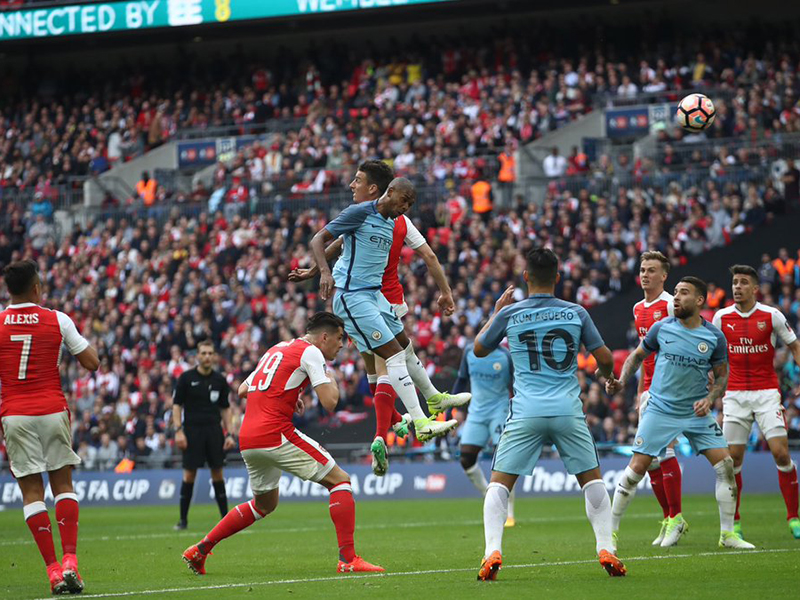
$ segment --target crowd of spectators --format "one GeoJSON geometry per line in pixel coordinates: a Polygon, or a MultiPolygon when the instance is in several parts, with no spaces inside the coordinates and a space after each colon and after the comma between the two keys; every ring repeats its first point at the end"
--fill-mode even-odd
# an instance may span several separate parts
{"type": "MultiPolygon", "coordinates": [[[[310,265],[307,242],[332,216],[328,210],[286,208],[280,212],[189,212],[175,208],[163,224],[152,218],[111,219],[43,237],[35,233],[43,221],[12,202],[0,201],[0,265],[19,257],[37,259],[46,288],[46,305],[66,312],[98,349],[102,363],[97,373],[82,371],[73,360],[62,363],[62,378],[74,416],[73,431],[76,447],[89,465],[106,466],[123,457],[159,464],[168,462],[173,452],[169,417],[174,379],[193,364],[192,353],[201,339],[211,339],[219,350],[220,366],[234,390],[269,346],[302,333],[306,317],[325,306],[316,294],[315,282],[291,283],[286,278],[291,269],[310,265]]],[[[405,322],[429,371],[446,386],[453,380],[462,352],[508,283],[516,283],[522,298],[522,251],[534,244],[550,244],[562,259],[562,278],[557,294],[590,308],[635,285],[638,254],[646,249],[659,248],[676,267],[705,249],[726,244],[772,218],[772,210],[782,210],[780,194],[770,181],[760,184],[722,184],[710,178],[705,186],[683,189],[677,181],[665,187],[622,188],[613,198],[553,188],[544,204],[528,204],[518,196],[512,206],[478,219],[455,188],[442,203],[420,201],[411,215],[423,231],[451,281],[458,308],[452,319],[439,315],[434,282],[414,253],[404,253],[400,271],[411,311],[405,322]]],[[[323,424],[334,427],[361,418],[371,402],[360,357],[351,345],[337,359],[336,370],[342,397],[338,412],[326,416],[310,394],[303,397],[309,408],[299,424],[323,424]]],[[[587,411],[599,441],[620,440],[636,425],[628,405],[609,398],[585,375],[581,375],[587,411]]],[[[786,310],[794,327],[799,315],[794,270],[783,286],[763,291],[786,310]]],[[[240,422],[244,406],[231,399],[236,424],[240,422]]],[[[591,370],[584,355],[581,369],[591,370]]]]}
{"type": "Polygon", "coordinates": [[[341,41],[314,45],[302,53],[279,47],[269,59],[240,49],[224,57],[197,56],[181,49],[176,56],[130,66],[113,65],[113,73],[97,63],[89,74],[70,69],[55,73],[42,66],[39,78],[28,78],[25,71],[7,71],[3,79],[4,98],[0,102],[0,188],[34,189],[47,195],[77,178],[102,172],[185,131],[232,125],[242,132],[275,129],[277,123],[291,123],[290,131],[263,150],[280,155],[264,167],[267,176],[277,172],[291,180],[294,173],[305,172],[297,185],[320,185],[310,168],[334,172],[375,155],[394,162],[398,170],[413,169],[428,179],[484,168],[483,157],[532,140],[591,110],[600,99],[668,89],[717,88],[731,99],[717,101],[718,116],[710,136],[725,137],[746,135],[761,139],[779,131],[800,131],[798,56],[783,28],[770,28],[768,44],[763,34],[734,30],[693,45],[674,42],[669,26],[639,30],[629,27],[618,37],[609,27],[577,26],[581,46],[567,44],[561,39],[575,39],[576,30],[561,38],[560,29],[537,22],[504,30],[466,31],[457,36],[393,41],[389,49],[361,41],[357,52],[341,41]],[[660,38],[671,39],[670,52],[658,50],[660,38]]]}

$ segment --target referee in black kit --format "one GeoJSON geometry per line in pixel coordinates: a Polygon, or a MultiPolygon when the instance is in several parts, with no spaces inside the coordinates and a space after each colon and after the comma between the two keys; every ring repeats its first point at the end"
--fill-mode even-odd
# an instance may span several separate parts
{"type": "Polygon", "coordinates": [[[188,512],[192,497],[197,470],[207,463],[210,469],[215,498],[222,516],[228,513],[227,499],[223,474],[224,453],[236,446],[231,430],[231,414],[229,400],[231,390],[224,376],[212,368],[216,354],[212,341],[204,340],[197,345],[197,367],[186,371],[179,376],[173,395],[173,425],[176,431],[175,440],[177,447],[183,451],[183,480],[180,493],[180,519],[173,529],[179,530],[186,529],[188,512]],[[223,433],[221,421],[227,433],[223,433]]]}

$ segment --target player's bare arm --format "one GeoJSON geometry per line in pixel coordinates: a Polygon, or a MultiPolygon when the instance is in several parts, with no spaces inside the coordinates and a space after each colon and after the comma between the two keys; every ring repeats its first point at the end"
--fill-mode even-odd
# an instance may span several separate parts
{"type": "Polygon", "coordinates": [[[75,356],[79,363],[86,369],[90,371],[96,371],[99,367],[100,362],[97,351],[92,345],[90,345],[75,356]]]}
{"type": "Polygon", "coordinates": [[[515,288],[514,286],[509,286],[503,293],[497,301],[495,305],[494,311],[490,318],[479,333],[474,344],[474,352],[477,357],[481,358],[489,355],[492,350],[482,346],[480,340],[483,335],[490,327],[499,311],[514,302],[513,296],[515,288]]]}
{"type": "Polygon", "coordinates": [[[172,416],[173,428],[175,431],[175,443],[180,450],[185,450],[187,447],[187,440],[182,425],[182,407],[177,404],[173,404],[172,411],[172,416]]]}
{"type": "Polygon", "coordinates": [[[313,237],[310,243],[311,252],[320,275],[320,296],[323,301],[327,300],[330,296],[333,289],[334,283],[330,268],[327,261],[325,253],[325,247],[335,238],[328,230],[323,228],[313,237]]]}
{"type": "Polygon", "coordinates": [[[233,436],[233,425],[231,411],[230,407],[220,410],[221,419],[226,435],[223,446],[223,450],[227,451],[233,449],[235,446],[235,440],[233,436]]]}
{"type": "Polygon", "coordinates": [[[427,243],[415,249],[415,253],[423,259],[440,292],[438,300],[438,304],[440,308],[446,316],[452,315],[455,311],[455,306],[451,288],[441,265],[436,255],[427,243]]]}
{"type": "Polygon", "coordinates": [[[614,363],[613,354],[607,346],[604,345],[591,352],[597,363],[598,367],[596,374],[598,374],[604,378],[609,379],[613,379],[614,377],[613,369],[614,363]]]}
{"type": "Polygon", "coordinates": [[[610,379],[606,382],[606,392],[609,394],[614,394],[623,389],[632,376],[641,366],[648,354],[641,344],[627,357],[623,367],[620,376],[618,380],[610,379]]]}
{"type": "Polygon", "coordinates": [[[334,411],[339,399],[339,389],[338,384],[334,381],[333,381],[317,385],[314,389],[324,409],[330,412],[334,411]]]}
{"type": "Polygon", "coordinates": [[[694,411],[696,415],[701,417],[709,414],[715,403],[719,399],[723,397],[727,387],[729,375],[728,362],[723,362],[713,367],[714,382],[710,385],[709,393],[705,398],[694,403],[694,411]]]}
{"type": "MultiPolygon", "coordinates": [[[[319,270],[316,265],[312,266],[312,267],[305,269],[300,268],[292,270],[288,276],[289,281],[298,282],[307,280],[312,278],[319,274],[319,270]]],[[[327,262],[329,263],[340,256],[343,246],[343,242],[342,238],[339,238],[329,244],[325,250],[325,257],[327,262]]]]}
{"type": "Polygon", "coordinates": [[[249,385],[246,381],[243,381],[240,385],[237,390],[237,394],[240,399],[244,399],[247,398],[248,393],[249,385]]]}
{"type": "Polygon", "coordinates": [[[796,340],[787,346],[788,347],[793,357],[796,364],[800,365],[800,340],[796,340]]]}

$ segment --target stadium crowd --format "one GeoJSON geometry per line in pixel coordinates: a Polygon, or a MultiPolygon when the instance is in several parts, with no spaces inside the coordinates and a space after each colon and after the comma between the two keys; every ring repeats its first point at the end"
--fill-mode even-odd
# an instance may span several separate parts
{"type": "MultiPolygon", "coordinates": [[[[626,47],[609,44],[600,27],[577,26],[587,48],[597,42],[601,52],[582,51],[559,38],[558,29],[538,22],[535,34],[527,27],[505,31],[465,32],[459,37],[435,38],[424,44],[416,37],[385,50],[372,46],[361,61],[346,44],[330,42],[299,53],[280,47],[269,60],[240,50],[228,57],[201,58],[183,50],[174,58],[115,68],[111,78],[99,64],[80,76],[70,70],[42,70],[42,77],[28,78],[23,71],[8,70],[3,79],[4,98],[0,102],[0,190],[32,190],[56,201],[59,190],[85,176],[99,174],[186,131],[231,126],[236,131],[256,132],[284,127],[290,131],[262,151],[272,153],[265,172],[289,181],[301,171],[317,168],[335,174],[369,156],[392,160],[398,172],[411,169],[432,180],[485,167],[485,157],[532,140],[605,103],[607,99],[622,99],[679,89],[714,88],[719,91],[717,123],[708,135],[717,137],[748,136],[757,141],[780,132],[800,132],[798,62],[788,37],[780,28],[771,30],[767,46],[761,33],[733,31],[704,40],[702,53],[688,44],[669,54],[654,50],[658,36],[670,36],[669,28],[625,32],[626,47]],[[757,56],[740,54],[741,47],[764,48],[757,56]]],[[[311,187],[319,172],[301,176],[297,184],[311,187]]]]}
{"type": "MultiPolygon", "coordinates": [[[[74,361],[64,361],[61,372],[72,410],[75,445],[89,466],[106,467],[125,457],[158,465],[167,462],[174,452],[168,418],[174,379],[193,364],[191,357],[198,341],[211,338],[220,353],[221,367],[235,390],[267,347],[300,334],[308,314],[322,308],[314,282],[288,283],[289,269],[310,265],[306,242],[331,216],[326,210],[285,208],[282,212],[251,213],[245,205],[240,212],[193,213],[176,208],[163,226],[153,218],[109,219],[56,236],[39,202],[36,214],[10,201],[0,201],[0,265],[21,256],[37,259],[47,288],[47,305],[67,312],[100,352],[101,366],[97,374],[79,370],[74,361]]],[[[452,284],[459,309],[451,320],[442,318],[437,309],[433,281],[411,251],[404,254],[400,270],[411,312],[405,322],[429,371],[445,387],[453,380],[462,352],[509,281],[523,288],[521,252],[534,243],[551,245],[563,260],[558,296],[591,307],[634,285],[639,253],[648,248],[660,248],[676,267],[708,248],[727,244],[785,209],[782,198],[773,184],[721,183],[711,179],[704,188],[683,188],[677,180],[664,187],[642,186],[620,190],[615,197],[596,196],[584,188],[576,194],[554,187],[543,205],[527,204],[518,196],[512,206],[478,219],[455,188],[442,203],[419,201],[412,215],[438,256],[452,284]]],[[[592,378],[591,359],[579,357],[587,414],[598,441],[626,443],[636,428],[631,396],[609,399],[592,378]]],[[[343,398],[335,415],[325,415],[310,394],[303,397],[309,408],[299,423],[320,422],[334,426],[362,418],[371,401],[362,363],[353,346],[341,353],[336,370],[343,398]]],[[[800,312],[800,267],[789,253],[773,264],[767,256],[763,269],[765,300],[782,306],[796,329],[800,312]]],[[[788,400],[800,395],[800,372],[790,363],[781,365],[788,400]]],[[[790,412],[793,434],[800,437],[800,415],[790,412]]],[[[242,405],[232,403],[237,424],[242,418],[242,405]]]]}

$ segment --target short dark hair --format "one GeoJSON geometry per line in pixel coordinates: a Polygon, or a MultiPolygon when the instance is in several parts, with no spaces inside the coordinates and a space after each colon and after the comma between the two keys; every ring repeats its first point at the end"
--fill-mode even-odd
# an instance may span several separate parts
{"type": "Polygon", "coordinates": [[[660,262],[663,270],[668,274],[671,266],[669,261],[665,255],[659,251],[650,250],[643,253],[640,258],[640,264],[647,260],[655,260],[660,262]]]}
{"type": "Polygon", "coordinates": [[[198,351],[201,346],[210,346],[213,352],[214,350],[215,352],[215,346],[213,342],[209,339],[204,339],[197,343],[197,347],[198,351]]]}
{"type": "Polygon", "coordinates": [[[708,287],[706,283],[701,279],[697,277],[693,276],[686,276],[680,279],[679,283],[687,283],[692,285],[700,296],[707,298],[708,287]]]}
{"type": "Polygon", "coordinates": [[[389,185],[395,177],[393,169],[386,163],[381,160],[368,160],[361,163],[357,170],[366,174],[368,184],[377,186],[381,195],[385,193],[389,185]]]}
{"type": "Polygon", "coordinates": [[[28,259],[13,262],[6,266],[3,271],[4,280],[11,295],[18,296],[29,292],[35,281],[35,279],[38,274],[38,264],[32,260],[28,259]]]}
{"type": "Polygon", "coordinates": [[[541,285],[551,285],[555,284],[558,272],[559,260],[555,253],[548,248],[540,247],[535,247],[528,251],[526,256],[527,270],[530,278],[532,278],[534,283],[541,285]]]}
{"type": "Polygon", "coordinates": [[[743,265],[737,264],[730,267],[729,270],[732,275],[746,275],[751,277],[754,281],[754,282],[758,283],[759,279],[756,269],[748,265],[743,265]]]}
{"type": "Polygon", "coordinates": [[[322,311],[313,315],[308,321],[306,328],[307,333],[314,333],[321,330],[325,330],[334,331],[340,329],[344,330],[344,323],[342,319],[333,313],[322,311]]]}

